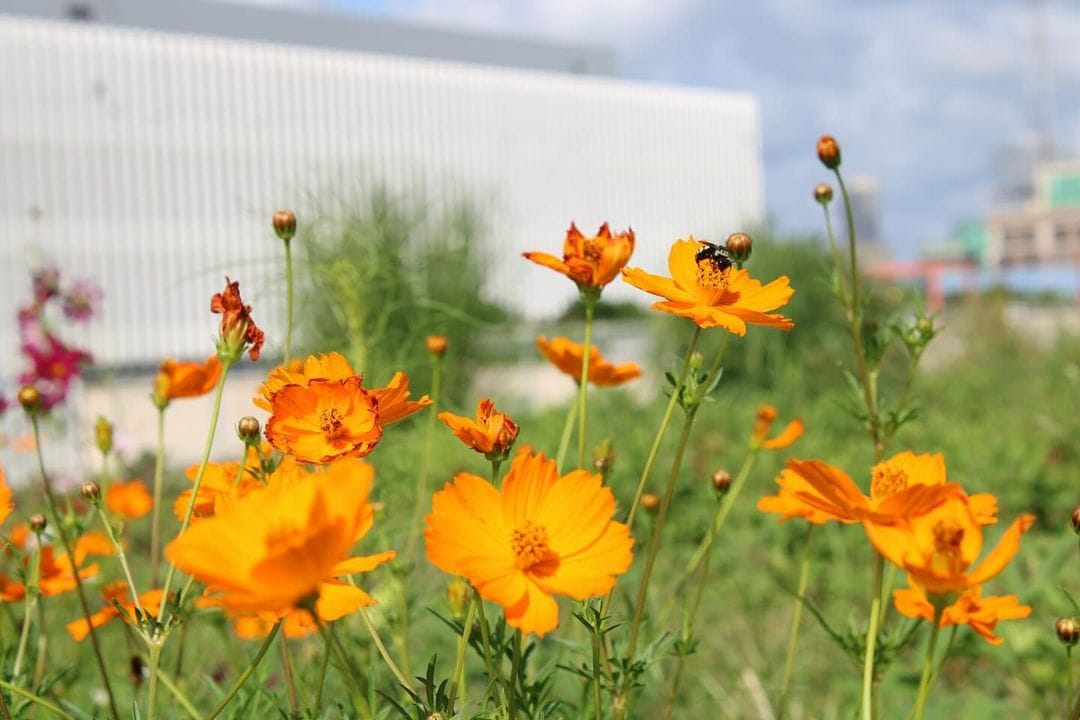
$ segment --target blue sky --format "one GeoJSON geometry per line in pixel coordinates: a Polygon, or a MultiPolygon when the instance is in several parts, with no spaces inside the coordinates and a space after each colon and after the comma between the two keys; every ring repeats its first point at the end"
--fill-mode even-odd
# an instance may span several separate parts
{"type": "MultiPolygon", "coordinates": [[[[624,76],[645,81],[746,91],[756,95],[762,103],[768,208],[776,227],[785,232],[818,231],[821,211],[809,198],[813,184],[828,177],[813,155],[816,138],[825,131],[836,135],[842,143],[847,174],[874,174],[880,181],[883,233],[898,255],[912,255],[923,242],[944,238],[956,221],[981,216],[993,201],[994,156],[1004,145],[1030,140],[1033,74],[1031,1],[1016,0],[660,0],[290,0],[295,3],[331,7],[340,12],[515,35],[598,43],[616,49],[624,76]]],[[[1080,0],[1044,0],[1043,23],[1050,80],[1055,139],[1066,155],[1080,146],[1080,0]]]]}

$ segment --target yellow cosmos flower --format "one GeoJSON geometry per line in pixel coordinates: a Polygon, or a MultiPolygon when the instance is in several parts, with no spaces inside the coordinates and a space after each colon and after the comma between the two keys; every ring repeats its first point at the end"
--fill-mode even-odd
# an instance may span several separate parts
{"type": "Polygon", "coordinates": [[[139,480],[133,480],[129,482],[115,482],[111,484],[105,494],[105,502],[108,509],[113,513],[125,519],[137,519],[149,513],[153,506],[153,500],[143,481],[139,480]]]}
{"type": "MultiPolygon", "coordinates": [[[[1020,604],[1016,595],[982,597],[981,586],[975,585],[959,595],[955,601],[943,608],[939,625],[943,627],[966,624],[993,646],[1003,644],[1003,639],[993,633],[1000,620],[1027,618],[1032,612],[1031,606],[1020,604]]],[[[897,610],[907,617],[927,619],[932,622],[936,619],[934,607],[921,588],[915,587],[894,590],[894,603],[897,610]]]]}
{"type": "Polygon", "coordinates": [[[500,490],[476,475],[460,473],[433,497],[433,509],[426,519],[425,539],[428,559],[443,571],[467,578],[484,598],[503,606],[507,623],[525,633],[545,634],[558,626],[558,609],[553,595],[564,595],[577,599],[604,594],[614,586],[616,576],[626,572],[632,561],[633,540],[626,525],[612,521],[616,503],[611,490],[601,484],[600,476],[579,469],[559,478],[554,461],[541,455],[519,454],[514,460],[500,490]]]}
{"type": "MultiPolygon", "coordinates": [[[[549,342],[545,336],[540,336],[537,340],[537,348],[554,366],[580,383],[583,360],[584,346],[563,337],[554,337],[549,342]]],[[[614,364],[607,361],[595,345],[590,345],[588,374],[590,383],[599,386],[615,386],[623,384],[642,375],[640,366],[633,362],[614,364]]]]}

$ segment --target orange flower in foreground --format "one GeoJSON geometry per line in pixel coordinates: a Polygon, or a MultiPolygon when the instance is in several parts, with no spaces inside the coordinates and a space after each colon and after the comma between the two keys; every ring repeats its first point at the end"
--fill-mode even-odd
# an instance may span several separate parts
{"type": "Polygon", "coordinates": [[[447,425],[461,441],[471,448],[493,459],[505,459],[519,432],[519,428],[506,414],[498,412],[491,400],[483,397],[478,403],[476,420],[446,412],[439,413],[437,417],[447,425]]]}
{"type": "MultiPolygon", "coordinates": [[[[102,595],[106,602],[105,606],[98,612],[91,615],[89,619],[82,617],[66,625],[67,631],[76,642],[82,641],[89,633],[91,628],[99,628],[118,616],[126,620],[136,618],[136,608],[126,581],[115,581],[102,588],[102,595]],[[118,609],[114,603],[118,603],[122,609],[118,609]]],[[[139,595],[139,602],[144,612],[154,616],[159,611],[163,590],[154,589],[139,595]]]]}
{"type": "Polygon", "coordinates": [[[223,292],[214,294],[211,299],[211,312],[222,315],[218,345],[218,357],[227,357],[237,360],[247,349],[251,360],[258,361],[265,334],[257,326],[251,317],[251,306],[244,304],[239,292],[239,283],[231,281],[226,276],[226,286],[223,292]]]}
{"type": "Polygon", "coordinates": [[[126,483],[116,481],[110,485],[105,495],[106,507],[113,513],[125,519],[136,519],[149,513],[153,506],[153,500],[142,480],[134,480],[126,483]]]}
{"type": "MultiPolygon", "coordinates": [[[[537,340],[537,348],[560,371],[570,376],[580,383],[582,370],[583,353],[584,349],[582,345],[563,337],[555,337],[549,342],[546,337],[540,336],[537,340]]],[[[590,382],[598,386],[617,386],[641,376],[641,368],[635,363],[629,362],[615,365],[607,361],[595,345],[590,345],[588,376],[590,382]]]]}
{"type": "Polygon", "coordinates": [[[222,363],[215,354],[204,363],[181,362],[171,359],[166,359],[159,368],[154,385],[153,397],[157,407],[164,407],[172,399],[196,397],[204,395],[212,391],[218,383],[222,370],[222,363]]]}
{"type": "Polygon", "coordinates": [[[801,419],[797,418],[788,423],[780,433],[772,438],[768,437],[778,414],[776,408],[767,404],[759,407],[752,433],[752,444],[758,447],[774,450],[787,448],[796,442],[804,433],[804,427],[801,419]]]}
{"type": "Polygon", "coordinates": [[[889,525],[864,522],[864,528],[875,549],[884,557],[908,574],[910,583],[920,586],[927,594],[940,594],[965,591],[984,582],[1000,572],[1018,551],[1020,538],[1034,524],[1035,516],[1024,513],[1010,525],[995,548],[973,569],[968,570],[981,553],[983,545],[982,525],[977,518],[969,497],[960,491],[945,494],[944,500],[925,513],[908,517],[889,525]]]}
{"type": "Polygon", "coordinates": [[[555,270],[567,276],[582,288],[589,288],[598,291],[611,282],[628,261],[634,249],[635,239],[632,229],[613,236],[607,223],[601,226],[596,236],[587,239],[572,223],[566,235],[562,258],[541,252],[527,252],[522,255],[531,261],[555,270]]]}
{"type": "MultiPolygon", "coordinates": [[[[993,633],[999,620],[1027,618],[1031,613],[1032,607],[1020,604],[1016,595],[981,597],[981,586],[976,585],[963,592],[954,602],[943,608],[940,621],[941,627],[966,624],[992,645],[1000,645],[1004,640],[993,633]]],[[[919,618],[934,621],[934,606],[918,586],[894,591],[894,603],[897,610],[906,617],[919,618]]]]}
{"type": "Polygon", "coordinates": [[[579,469],[559,478],[554,461],[539,455],[517,455],[500,489],[474,474],[460,473],[433,497],[433,510],[426,518],[425,538],[428,560],[446,572],[466,577],[483,597],[503,606],[508,624],[526,633],[545,634],[558,626],[558,609],[553,594],[582,599],[608,592],[614,585],[616,576],[625,572],[631,565],[633,540],[626,525],[611,520],[616,504],[611,490],[603,486],[600,476],[579,469]]]}
{"type": "Polygon", "coordinates": [[[166,556],[181,569],[208,585],[209,602],[229,610],[248,613],[282,613],[301,606],[318,592],[328,578],[372,568],[394,557],[392,551],[369,557],[346,558],[347,551],[371,528],[375,511],[368,499],[373,477],[372,466],[354,459],[342,459],[327,466],[323,472],[295,475],[283,482],[269,482],[267,487],[240,498],[214,516],[192,526],[166,548],[166,556]]]}
{"type": "Polygon", "coordinates": [[[700,250],[709,247],[691,238],[674,242],[669,254],[670,278],[654,275],[637,268],[623,269],[624,281],[642,290],[666,299],[652,304],[651,308],[691,319],[701,328],[722,327],[739,336],[745,335],[747,323],[790,330],[794,325],[793,321],[781,315],[768,313],[787,304],[794,292],[787,277],[783,276],[765,285],[750,277],[746,270],[723,264],[711,254],[698,258],[700,250]]]}

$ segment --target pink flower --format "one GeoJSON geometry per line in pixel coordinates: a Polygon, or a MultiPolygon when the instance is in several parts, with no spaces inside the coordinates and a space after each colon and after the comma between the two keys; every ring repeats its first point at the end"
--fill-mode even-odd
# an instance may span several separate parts
{"type": "Polygon", "coordinates": [[[60,272],[57,267],[53,266],[36,271],[32,277],[33,292],[36,303],[43,303],[54,297],[58,296],[60,291],[60,272]]]}
{"type": "Polygon", "coordinates": [[[101,289],[88,280],[81,280],[74,283],[70,289],[63,296],[63,312],[68,319],[77,322],[85,322],[91,319],[98,311],[102,298],[102,293],[101,289]]]}

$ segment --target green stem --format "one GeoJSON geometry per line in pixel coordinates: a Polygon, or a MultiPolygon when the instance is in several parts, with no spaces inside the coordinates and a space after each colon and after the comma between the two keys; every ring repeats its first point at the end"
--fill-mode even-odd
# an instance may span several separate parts
{"type": "Polygon", "coordinates": [[[152,719],[155,717],[157,694],[157,688],[160,672],[160,658],[162,647],[161,643],[153,642],[148,644],[149,650],[148,662],[149,668],[149,681],[147,701],[147,718],[152,719]]]}
{"type": "Polygon", "coordinates": [[[258,650],[255,656],[230,689],[222,699],[206,717],[205,720],[212,720],[220,714],[236,695],[248,679],[252,675],[273,642],[282,623],[280,619],[272,628],[258,650]]]}
{"type": "Polygon", "coordinates": [[[317,715],[321,708],[322,698],[332,650],[331,647],[334,641],[334,623],[331,622],[326,625],[326,632],[328,639],[325,643],[323,658],[317,683],[314,704],[314,710],[313,715],[317,715]]]}
{"type": "Polygon", "coordinates": [[[928,697],[933,674],[935,650],[941,627],[940,620],[941,610],[935,607],[935,619],[928,646],[923,668],[913,716],[915,720],[923,720],[926,702],[928,697]]]}
{"type": "Polygon", "coordinates": [[[465,657],[476,611],[477,600],[475,594],[469,605],[461,634],[448,694],[450,711],[454,713],[460,679],[463,685],[463,677],[465,657]]]}
{"type": "Polygon", "coordinates": [[[99,501],[94,501],[94,508],[109,539],[113,546],[114,552],[123,570],[134,605],[139,614],[143,615],[143,610],[132,574],[123,548],[101,506],[99,501]]]}
{"type": "Polygon", "coordinates": [[[418,476],[414,510],[405,554],[405,559],[411,559],[416,549],[416,544],[420,534],[420,525],[423,515],[424,509],[429,506],[428,487],[432,449],[441,389],[441,357],[435,354],[433,362],[430,398],[432,402],[428,412],[427,425],[425,433],[425,441],[420,470],[418,476]]]}
{"type": "Polygon", "coordinates": [[[151,678],[156,676],[165,687],[179,703],[184,710],[195,720],[201,720],[202,717],[191,701],[183,692],[175,682],[160,668],[154,674],[153,669],[148,657],[143,658],[151,668],[151,678]]]}
{"type": "Polygon", "coordinates": [[[0,692],[0,716],[4,720],[12,720],[6,698],[2,692],[0,692]]]}
{"type": "Polygon", "coordinates": [[[499,479],[499,471],[503,460],[492,460],[491,463],[492,468],[491,475],[491,480],[493,485],[497,486],[499,479]]]}
{"type": "Polygon", "coordinates": [[[556,462],[557,470],[561,473],[565,456],[578,413],[578,406],[577,402],[572,402],[569,407],[560,440],[556,457],[556,462]]]}
{"type": "Polygon", "coordinates": [[[522,645],[523,643],[521,630],[515,630],[514,642],[510,676],[509,678],[507,694],[508,696],[508,720],[517,720],[517,705],[516,686],[518,683],[518,676],[521,672],[522,652],[522,645]]]}
{"type": "Polygon", "coordinates": [[[291,656],[286,633],[281,632],[279,636],[279,640],[282,659],[282,664],[285,677],[290,704],[290,708],[294,716],[299,712],[299,701],[291,656]]]}
{"type": "Polygon", "coordinates": [[[873,561],[871,597],[871,606],[866,641],[863,669],[861,706],[863,720],[873,720],[874,684],[874,674],[876,654],[876,644],[879,627],[881,601],[881,588],[883,580],[883,558],[875,550],[873,561]]]}
{"type": "Polygon", "coordinates": [[[1074,684],[1073,670],[1071,656],[1072,646],[1066,646],[1067,662],[1067,699],[1072,697],[1073,694],[1074,684]]]}
{"type": "Polygon", "coordinates": [[[691,576],[707,556],[716,536],[725,523],[736,500],[746,483],[761,449],[755,447],[746,457],[729,490],[718,505],[707,535],[702,540],[684,569],[684,578],[691,576]]]}
{"type": "Polygon", "coordinates": [[[380,655],[395,677],[397,681],[404,688],[409,688],[411,684],[392,659],[368,614],[367,608],[361,608],[360,613],[366,628],[371,636],[374,643],[380,655]]]}
{"type": "Polygon", "coordinates": [[[497,670],[491,650],[490,635],[484,610],[483,601],[476,589],[472,587],[473,593],[473,599],[476,605],[479,620],[481,628],[481,638],[484,655],[485,666],[488,676],[488,685],[485,691],[485,702],[489,696],[489,691],[493,685],[497,687],[501,673],[497,670]]]}
{"type": "Polygon", "coordinates": [[[159,583],[160,557],[161,553],[160,542],[160,510],[162,498],[164,474],[165,435],[165,411],[167,406],[163,404],[158,407],[157,430],[157,449],[154,473],[153,502],[151,525],[150,567],[151,587],[157,587],[159,583]]]}
{"type": "Polygon", "coordinates": [[[51,481],[45,469],[40,433],[40,424],[36,413],[30,413],[32,424],[37,458],[49,509],[56,527],[56,531],[61,540],[72,566],[72,572],[83,615],[88,625],[90,639],[106,692],[111,713],[113,717],[118,719],[120,715],[118,711],[111,683],[97,635],[90,619],[91,615],[73,545],[63,523],[52,487],[51,481]]]}
{"type": "Polygon", "coordinates": [[[595,616],[596,626],[591,628],[592,632],[592,643],[593,699],[595,714],[595,720],[603,720],[602,713],[601,680],[601,659],[602,629],[600,625],[603,621],[601,616],[595,616]]]}
{"type": "Polygon", "coordinates": [[[786,714],[788,697],[797,644],[808,584],[811,547],[814,525],[808,522],[804,542],[803,555],[800,567],[799,580],[792,621],[790,627],[781,685],[780,697],[778,709],[778,720],[783,720],[786,714]]]}
{"type": "Polygon", "coordinates": [[[1,680],[0,681],[0,687],[9,691],[26,699],[32,703],[42,707],[59,717],[68,720],[77,720],[74,716],[66,712],[59,706],[17,685],[1,680]]]}
{"type": "Polygon", "coordinates": [[[12,678],[17,678],[20,674],[28,642],[31,626],[37,605],[40,600],[39,580],[40,576],[41,544],[41,534],[37,533],[37,549],[31,554],[29,573],[26,584],[23,622],[16,656],[13,668],[12,678]]]}
{"type": "Polygon", "coordinates": [[[285,240],[286,288],[287,297],[286,300],[286,329],[284,349],[284,363],[287,364],[291,360],[293,320],[293,299],[294,295],[293,286],[293,271],[291,249],[291,244],[290,240],[285,240]]]}
{"type": "Polygon", "coordinates": [[[842,271],[841,261],[837,243],[832,223],[831,214],[827,206],[823,206],[824,216],[827,235],[828,238],[841,300],[846,306],[847,302],[847,296],[841,279],[842,271]]]}
{"type": "MultiPolygon", "coordinates": [[[[222,369],[215,393],[209,429],[200,465],[198,470],[183,521],[176,537],[181,537],[186,530],[190,523],[201,486],[212,448],[221,408],[222,397],[226,379],[233,362],[233,360],[222,360],[222,369]]],[[[163,589],[162,599],[167,598],[176,572],[176,563],[170,563],[163,589]]],[[[158,613],[158,622],[162,624],[166,609],[169,603],[163,600],[158,613]]],[[[182,606],[183,593],[177,600],[177,606],[182,606]]]]}
{"type": "Polygon", "coordinates": [[[581,378],[579,382],[578,413],[580,419],[578,423],[578,468],[585,468],[586,421],[587,417],[586,404],[591,342],[591,336],[595,307],[597,300],[597,296],[591,293],[583,293],[583,298],[586,316],[585,321],[581,378]]]}

